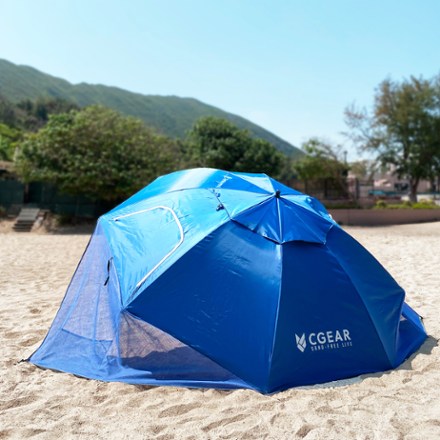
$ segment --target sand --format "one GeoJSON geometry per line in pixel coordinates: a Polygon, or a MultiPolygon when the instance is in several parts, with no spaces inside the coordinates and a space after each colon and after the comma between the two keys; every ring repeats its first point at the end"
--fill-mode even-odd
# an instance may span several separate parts
{"type": "Polygon", "coordinates": [[[346,229],[375,255],[407,292],[407,301],[424,317],[429,337],[420,350],[396,370],[310,387],[298,388],[268,396],[247,390],[225,391],[176,388],[172,387],[141,387],[118,383],[105,383],[41,369],[19,360],[30,355],[44,337],[62,300],[66,287],[89,239],[88,234],[64,234],[12,233],[8,227],[0,228],[0,438],[81,439],[107,438],[124,439],[360,439],[440,439],[440,350],[437,342],[440,336],[440,223],[372,228],[348,228],[346,229]]]}

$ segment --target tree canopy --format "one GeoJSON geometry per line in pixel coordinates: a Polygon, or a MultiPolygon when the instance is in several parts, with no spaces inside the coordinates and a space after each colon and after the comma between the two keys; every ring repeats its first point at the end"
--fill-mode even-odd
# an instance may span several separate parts
{"type": "Polygon", "coordinates": [[[387,79],[380,84],[376,93],[372,113],[352,107],[346,110],[346,121],[350,129],[350,137],[361,150],[368,150],[376,152],[381,163],[393,165],[398,176],[408,179],[411,190],[411,200],[416,201],[417,187],[420,179],[431,179],[440,172],[440,78],[426,80],[412,77],[408,80],[404,80],[400,83],[387,79]]]}
{"type": "Polygon", "coordinates": [[[132,117],[125,117],[114,111],[101,106],[92,106],[87,108],[49,116],[47,124],[36,133],[29,133],[19,145],[16,157],[16,170],[25,181],[41,180],[55,183],[62,191],[75,195],[82,194],[94,199],[109,201],[118,201],[129,196],[161,174],[169,172],[176,168],[177,148],[174,141],[157,133],[145,126],[142,121],[132,117]]]}
{"type": "Polygon", "coordinates": [[[188,162],[194,166],[201,166],[241,172],[264,172],[277,177],[283,167],[284,155],[277,151],[273,145],[266,141],[252,137],[248,131],[240,129],[228,121],[220,118],[205,117],[198,120],[190,131],[184,143],[184,148],[188,162]]]}
{"type": "Polygon", "coordinates": [[[347,174],[348,167],[343,156],[342,147],[338,146],[334,146],[329,143],[316,138],[311,138],[301,146],[306,154],[300,159],[294,162],[294,169],[300,179],[306,181],[320,179],[331,179],[342,184],[347,174]]]}

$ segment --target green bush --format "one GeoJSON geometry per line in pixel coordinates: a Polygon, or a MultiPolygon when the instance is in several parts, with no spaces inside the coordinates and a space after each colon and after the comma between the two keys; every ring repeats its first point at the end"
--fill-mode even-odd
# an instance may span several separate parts
{"type": "Polygon", "coordinates": [[[387,204],[384,200],[378,200],[375,204],[374,209],[384,209],[388,207],[390,206],[388,205],[387,204]]]}
{"type": "Polygon", "coordinates": [[[436,205],[435,201],[433,200],[422,200],[418,202],[413,204],[412,207],[415,209],[439,209],[440,207],[440,206],[436,205]]]}
{"type": "Polygon", "coordinates": [[[411,203],[410,201],[404,201],[400,203],[387,203],[383,200],[378,200],[375,205],[373,209],[440,209],[440,207],[432,200],[423,200],[419,202],[415,203],[411,203]]]}

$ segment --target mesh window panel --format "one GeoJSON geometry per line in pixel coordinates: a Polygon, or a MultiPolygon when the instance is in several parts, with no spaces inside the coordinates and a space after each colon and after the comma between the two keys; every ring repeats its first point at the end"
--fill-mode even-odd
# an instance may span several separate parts
{"type": "Polygon", "coordinates": [[[215,381],[238,380],[235,376],[205,356],[166,333],[126,312],[122,312],[119,327],[119,353],[121,365],[131,368],[148,372],[157,380],[180,380],[215,381]]]}

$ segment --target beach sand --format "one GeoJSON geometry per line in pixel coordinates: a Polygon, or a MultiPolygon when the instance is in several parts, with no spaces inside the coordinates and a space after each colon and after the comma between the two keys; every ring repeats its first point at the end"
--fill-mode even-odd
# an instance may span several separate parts
{"type": "Polygon", "coordinates": [[[310,387],[297,388],[268,396],[247,390],[226,391],[161,387],[141,387],[118,383],[105,383],[38,368],[20,360],[29,356],[42,341],[58,309],[66,288],[89,239],[89,234],[66,234],[12,233],[8,227],[0,228],[0,438],[73,439],[113,438],[118,439],[369,439],[387,440],[397,439],[440,439],[440,350],[437,341],[440,337],[440,223],[370,228],[345,228],[381,262],[406,291],[408,303],[423,316],[429,337],[420,350],[396,370],[310,387]]]}

